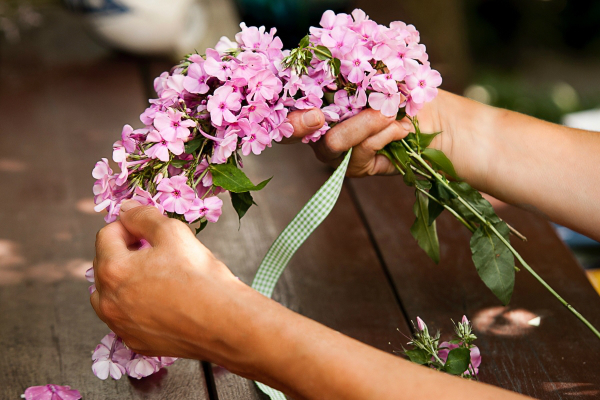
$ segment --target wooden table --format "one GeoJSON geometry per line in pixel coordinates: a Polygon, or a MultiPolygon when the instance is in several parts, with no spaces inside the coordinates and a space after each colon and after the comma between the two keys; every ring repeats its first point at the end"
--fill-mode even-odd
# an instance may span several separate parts
{"type": "MultiPolygon", "coordinates": [[[[95,233],[104,225],[102,218],[93,212],[91,170],[96,161],[111,154],[111,146],[124,123],[136,124],[150,94],[150,83],[169,63],[112,55],[89,40],[76,22],[58,10],[47,13],[45,31],[25,36],[19,47],[0,43],[0,177],[2,184],[0,228],[0,399],[17,399],[27,386],[50,383],[68,385],[81,390],[84,399],[265,399],[252,383],[219,367],[185,359],[149,378],[140,380],[100,381],[91,373],[91,351],[108,330],[90,308],[83,272],[91,266],[95,233]]],[[[332,213],[294,257],[276,289],[275,299],[293,310],[389,353],[405,344],[409,320],[421,316],[433,331],[438,328],[447,336],[452,332],[450,319],[459,320],[464,313],[473,321],[483,357],[480,380],[543,399],[588,399],[600,397],[600,342],[526,272],[519,273],[511,306],[503,308],[481,282],[471,262],[467,232],[446,214],[439,221],[442,263],[434,265],[416,245],[408,230],[413,220],[411,207],[413,196],[398,177],[348,180],[332,213]],[[539,328],[526,323],[535,316],[542,317],[539,328]]],[[[268,187],[254,197],[259,205],[247,213],[238,232],[237,219],[230,204],[226,204],[221,222],[206,229],[199,238],[245,282],[249,283],[271,242],[332,172],[314,159],[308,146],[274,146],[258,158],[246,158],[246,173],[255,181],[275,175],[268,187]]],[[[500,205],[498,213],[530,239],[515,246],[542,276],[594,324],[600,327],[600,300],[572,256],[546,221],[513,207],[500,205]]]]}

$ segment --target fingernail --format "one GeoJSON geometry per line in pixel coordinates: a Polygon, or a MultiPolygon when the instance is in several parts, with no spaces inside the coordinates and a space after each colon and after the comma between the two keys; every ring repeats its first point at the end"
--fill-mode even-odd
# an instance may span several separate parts
{"type": "Polygon", "coordinates": [[[411,132],[413,127],[412,125],[409,121],[400,121],[400,125],[407,131],[411,132]]]}
{"type": "Polygon", "coordinates": [[[313,109],[304,113],[302,117],[303,121],[303,122],[307,127],[312,128],[319,127],[320,125],[320,118],[319,111],[313,109]]]}
{"type": "Polygon", "coordinates": [[[138,202],[133,200],[126,200],[121,203],[121,206],[120,210],[121,212],[125,212],[137,207],[141,206],[142,205],[138,202]]]}

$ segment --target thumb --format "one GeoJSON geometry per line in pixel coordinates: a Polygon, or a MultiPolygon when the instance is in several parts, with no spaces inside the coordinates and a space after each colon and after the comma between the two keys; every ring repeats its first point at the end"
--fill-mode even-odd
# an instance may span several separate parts
{"type": "Polygon", "coordinates": [[[321,128],[325,121],[325,117],[321,111],[315,107],[311,109],[294,111],[288,114],[288,118],[294,129],[293,134],[288,140],[281,141],[285,143],[292,143],[297,141],[321,128]]]}
{"type": "Polygon", "coordinates": [[[120,214],[120,220],[124,227],[134,236],[139,239],[145,239],[153,246],[161,242],[167,241],[173,234],[171,226],[171,219],[161,213],[157,208],[150,206],[142,206],[139,202],[132,200],[128,200],[121,203],[120,214]]]}

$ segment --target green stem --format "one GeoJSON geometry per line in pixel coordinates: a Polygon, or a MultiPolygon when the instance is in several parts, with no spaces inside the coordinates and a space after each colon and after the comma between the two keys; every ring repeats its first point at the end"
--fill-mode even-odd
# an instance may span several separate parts
{"type": "Polygon", "coordinates": [[[317,48],[309,46],[308,49],[312,50],[316,53],[318,53],[322,55],[327,58],[332,59],[333,59],[332,55],[326,53],[317,48]]]}
{"type": "Polygon", "coordinates": [[[523,266],[539,282],[556,298],[579,319],[600,339],[600,332],[584,317],[572,306],[568,303],[542,278],[535,272],[532,268],[500,233],[496,229],[492,224],[473,207],[454,190],[442,176],[438,173],[418,154],[402,139],[401,141],[407,150],[410,156],[415,159],[434,176],[437,181],[445,186],[447,190],[453,193],[462,204],[466,207],[485,225],[500,239],[523,266]]]}

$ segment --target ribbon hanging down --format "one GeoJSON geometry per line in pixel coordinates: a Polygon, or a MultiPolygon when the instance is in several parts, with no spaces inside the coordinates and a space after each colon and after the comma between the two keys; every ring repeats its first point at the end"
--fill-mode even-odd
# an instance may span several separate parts
{"type": "MultiPolygon", "coordinates": [[[[330,213],[338,199],[351,155],[353,149],[349,149],[342,162],[337,168],[332,175],[299,212],[273,243],[261,263],[251,286],[260,293],[270,298],[279,279],[293,255],[310,235],[330,213]]],[[[273,400],[286,400],[284,394],[259,382],[256,382],[257,386],[273,400]]]]}

